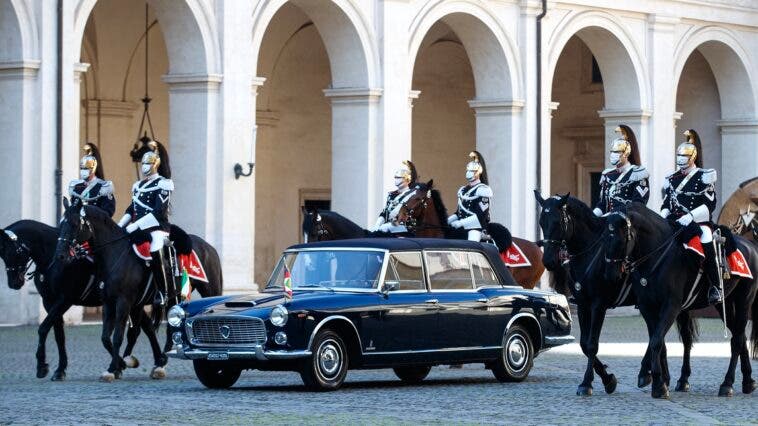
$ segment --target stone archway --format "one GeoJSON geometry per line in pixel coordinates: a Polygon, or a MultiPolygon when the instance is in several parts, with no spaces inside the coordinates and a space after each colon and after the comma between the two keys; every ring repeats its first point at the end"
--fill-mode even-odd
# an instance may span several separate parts
{"type": "Polygon", "coordinates": [[[503,223],[517,235],[526,235],[524,212],[520,202],[525,198],[524,183],[526,165],[516,160],[526,154],[525,145],[515,142],[519,139],[518,118],[523,107],[520,84],[520,69],[510,40],[489,12],[470,3],[443,3],[421,11],[412,23],[410,45],[412,88],[409,105],[414,103],[411,156],[425,180],[439,176],[448,208],[454,208],[456,188],[465,183],[463,174],[468,152],[476,148],[483,154],[487,163],[490,182],[494,192],[492,211],[493,220],[503,223]],[[432,64],[440,62],[442,56],[454,62],[450,69],[443,70],[432,64]],[[441,141],[435,134],[444,134],[441,141]]]}

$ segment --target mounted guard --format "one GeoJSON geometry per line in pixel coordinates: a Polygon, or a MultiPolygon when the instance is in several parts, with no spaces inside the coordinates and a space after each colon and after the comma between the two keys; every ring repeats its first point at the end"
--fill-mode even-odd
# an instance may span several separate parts
{"type": "Polygon", "coordinates": [[[170,227],[168,219],[170,204],[170,196],[175,187],[170,177],[170,170],[162,160],[167,157],[167,153],[154,141],[149,141],[148,146],[151,150],[143,155],[141,161],[141,173],[143,178],[135,183],[132,188],[132,201],[118,224],[131,234],[139,230],[149,234],[151,263],[150,263],[157,286],[156,298],[161,298],[161,304],[165,303],[168,281],[165,271],[162,249],[169,235],[170,227]]]}
{"type": "Polygon", "coordinates": [[[69,185],[69,196],[73,201],[78,200],[84,205],[92,205],[100,208],[112,216],[115,211],[115,207],[114,186],[112,181],[104,180],[104,174],[99,151],[95,145],[91,143],[86,143],[83,148],[85,154],[80,161],[80,174],[79,179],[72,180],[69,185]]]}
{"type": "Polygon", "coordinates": [[[388,193],[386,203],[371,231],[385,232],[404,236],[409,234],[407,227],[403,224],[397,223],[397,217],[400,210],[405,203],[412,197],[419,186],[417,182],[418,177],[415,165],[407,159],[398,170],[394,173],[394,183],[397,189],[388,193]]]}
{"type": "Polygon", "coordinates": [[[664,198],[660,213],[664,218],[673,219],[681,226],[688,226],[693,222],[700,226],[700,240],[704,254],[704,271],[711,284],[708,295],[709,303],[714,304],[722,301],[722,295],[718,285],[720,281],[720,273],[713,236],[711,217],[716,207],[715,183],[717,179],[717,172],[713,169],[702,169],[702,157],[698,155],[701,145],[699,136],[692,128],[684,132],[686,140],[677,147],[676,156],[677,171],[667,177],[663,187],[664,198]]]}
{"type": "Polygon", "coordinates": [[[490,199],[494,194],[489,186],[484,160],[479,152],[474,151],[469,154],[471,160],[466,167],[466,178],[468,183],[460,188],[457,194],[458,201],[456,213],[447,218],[448,225],[456,229],[466,229],[469,241],[480,241],[482,236],[482,230],[486,229],[490,221],[490,199]]]}
{"type": "Polygon", "coordinates": [[[603,170],[600,182],[600,198],[593,212],[598,217],[610,212],[617,210],[626,204],[635,201],[646,204],[649,198],[649,173],[646,168],[640,165],[640,158],[636,138],[631,128],[625,125],[621,125],[614,130],[620,136],[612,142],[610,153],[610,163],[613,167],[603,170]]]}

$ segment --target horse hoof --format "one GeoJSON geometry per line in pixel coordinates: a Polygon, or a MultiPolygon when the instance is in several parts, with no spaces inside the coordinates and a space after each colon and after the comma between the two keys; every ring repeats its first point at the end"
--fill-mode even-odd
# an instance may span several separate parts
{"type": "Polygon", "coordinates": [[[128,368],[136,368],[140,366],[139,360],[135,357],[131,355],[128,356],[124,358],[125,367],[128,368]]]}
{"type": "Polygon", "coordinates": [[[51,381],[64,381],[66,377],[66,375],[65,371],[57,370],[57,372],[56,370],[51,378],[51,381]]]}
{"type": "Polygon", "coordinates": [[[750,394],[757,389],[758,389],[758,386],[754,380],[749,381],[751,382],[743,383],[742,388],[743,395],[744,394],[750,394]]]}
{"type": "Polygon", "coordinates": [[[49,372],[49,367],[47,363],[45,363],[41,365],[38,365],[37,370],[36,377],[39,378],[45,378],[49,372]]]}
{"type": "Polygon", "coordinates": [[[687,381],[679,380],[675,389],[676,392],[689,392],[690,390],[690,385],[687,381]]]}
{"type": "Polygon", "coordinates": [[[115,379],[117,380],[121,379],[123,374],[123,370],[119,369],[114,372],[115,379]]]}
{"type": "Polygon", "coordinates": [[[582,386],[580,385],[577,390],[576,395],[579,396],[592,396],[593,392],[593,390],[592,386],[582,386]]]}
{"type": "Polygon", "coordinates": [[[166,368],[157,366],[152,369],[150,376],[152,379],[159,380],[166,378],[167,374],[165,369],[166,368]]]}
{"type": "Polygon", "coordinates": [[[108,372],[107,371],[102,373],[100,377],[100,381],[108,383],[113,383],[111,382],[115,381],[116,377],[114,373],[108,372]]]}
{"type": "Polygon", "coordinates": [[[616,375],[611,374],[608,380],[604,384],[605,390],[607,394],[612,394],[616,390],[618,382],[615,376],[616,375]]]}
{"type": "Polygon", "coordinates": [[[659,387],[658,388],[654,387],[651,393],[651,396],[656,399],[668,399],[670,398],[670,394],[668,388],[665,384],[664,384],[659,387]]]}
{"type": "Polygon", "coordinates": [[[648,374],[649,375],[642,376],[638,376],[638,388],[643,388],[651,384],[652,382],[652,375],[648,374]]]}
{"type": "Polygon", "coordinates": [[[732,387],[732,386],[725,385],[721,385],[719,390],[719,394],[717,394],[721,397],[731,397],[734,395],[734,391],[732,387]]]}

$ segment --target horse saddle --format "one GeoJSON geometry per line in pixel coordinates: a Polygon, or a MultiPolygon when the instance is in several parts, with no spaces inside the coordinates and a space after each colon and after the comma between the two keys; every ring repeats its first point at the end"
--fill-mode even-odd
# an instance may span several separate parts
{"type": "Polygon", "coordinates": [[[506,266],[513,268],[518,267],[531,267],[532,265],[516,242],[512,241],[510,245],[507,249],[500,252],[500,256],[506,266]]]}
{"type": "MultiPolygon", "coordinates": [[[[752,279],[753,275],[743,254],[736,246],[731,253],[726,253],[726,262],[729,266],[731,274],[752,279]]],[[[699,235],[698,235],[691,238],[688,242],[684,244],[685,249],[689,250],[704,259],[705,257],[705,253],[699,235]]]]}
{"type": "MultiPolygon", "coordinates": [[[[177,253],[176,257],[178,261],[174,270],[175,276],[181,276],[182,271],[186,271],[189,278],[208,283],[208,279],[201,261],[193,248],[188,254],[177,253]]],[[[134,252],[137,257],[146,261],[153,260],[150,251],[150,242],[148,241],[137,244],[133,244],[132,247],[134,252]]]]}

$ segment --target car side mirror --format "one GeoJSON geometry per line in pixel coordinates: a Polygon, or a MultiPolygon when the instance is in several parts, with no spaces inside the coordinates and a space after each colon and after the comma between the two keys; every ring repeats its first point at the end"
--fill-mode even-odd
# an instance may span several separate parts
{"type": "Polygon", "coordinates": [[[396,291],[400,289],[400,285],[399,281],[385,281],[383,287],[383,293],[386,295],[390,292],[396,291]]]}

